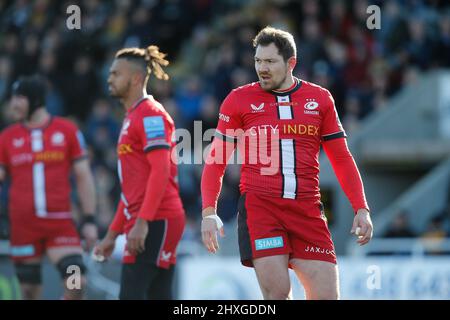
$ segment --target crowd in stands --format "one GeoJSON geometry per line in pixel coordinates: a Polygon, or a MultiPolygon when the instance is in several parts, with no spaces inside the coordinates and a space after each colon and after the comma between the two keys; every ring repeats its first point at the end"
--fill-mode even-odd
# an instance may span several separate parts
{"type": "MultiPolygon", "coordinates": [[[[2,113],[1,128],[11,122],[8,109],[8,101],[11,84],[18,76],[39,72],[47,77],[49,89],[47,107],[51,113],[70,117],[79,124],[87,138],[99,197],[99,217],[104,230],[112,218],[118,198],[119,189],[116,171],[115,144],[120,130],[123,111],[115,100],[109,99],[106,81],[110,64],[115,53],[119,48],[134,46],[143,47],[152,43],[168,54],[171,65],[168,69],[171,79],[168,83],[151,79],[148,89],[166,108],[174,119],[177,127],[186,129],[194,134],[194,121],[201,121],[202,131],[215,127],[220,103],[232,88],[257,80],[254,70],[252,39],[259,29],[267,25],[283,28],[294,34],[298,47],[298,63],[294,73],[299,78],[319,84],[329,89],[334,96],[338,112],[348,134],[357,133],[363,118],[384,108],[388,99],[404,86],[417,80],[421,74],[434,68],[450,67],[450,8],[445,1],[432,0],[354,1],[326,1],[312,0],[296,1],[178,0],[164,1],[152,0],[78,1],[81,11],[81,30],[69,30],[66,25],[67,9],[71,1],[30,0],[0,1],[0,102],[2,113]],[[382,29],[372,31],[366,26],[368,4],[378,4],[381,8],[382,29]]],[[[202,165],[179,164],[179,178],[181,193],[192,229],[186,232],[186,236],[198,237],[200,210],[199,186],[202,165]]],[[[239,167],[230,166],[225,177],[218,214],[227,222],[234,220],[238,195],[239,167]]],[[[203,148],[207,142],[195,141],[203,148]]]]}

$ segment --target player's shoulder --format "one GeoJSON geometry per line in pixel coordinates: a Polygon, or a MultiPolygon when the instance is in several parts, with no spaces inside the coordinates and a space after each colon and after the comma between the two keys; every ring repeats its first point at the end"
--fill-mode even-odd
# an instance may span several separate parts
{"type": "Polygon", "coordinates": [[[329,90],[319,85],[309,81],[301,80],[301,86],[304,91],[310,91],[315,92],[319,94],[323,94],[330,95],[330,94],[329,90]]]}
{"type": "Polygon", "coordinates": [[[68,118],[57,116],[52,116],[52,119],[50,125],[51,126],[55,128],[62,129],[77,131],[78,130],[78,126],[74,120],[68,118]]]}
{"type": "Polygon", "coordinates": [[[152,117],[160,117],[169,122],[173,124],[173,121],[169,114],[165,109],[162,104],[151,96],[149,96],[143,100],[134,113],[133,117],[138,119],[152,117]]]}
{"type": "Polygon", "coordinates": [[[322,106],[332,107],[334,104],[334,99],[332,95],[329,90],[317,84],[307,81],[302,80],[301,87],[302,90],[297,90],[302,93],[301,94],[313,99],[322,106]]]}
{"type": "Polygon", "coordinates": [[[166,112],[160,103],[150,95],[149,95],[139,103],[139,104],[136,108],[136,112],[132,112],[137,115],[135,116],[157,115],[162,115],[166,113],[166,112]]]}
{"type": "Polygon", "coordinates": [[[238,87],[233,89],[230,93],[230,94],[239,95],[245,94],[246,95],[254,93],[260,93],[262,90],[259,84],[259,82],[253,82],[238,87]]]}
{"type": "Polygon", "coordinates": [[[20,122],[16,122],[18,123],[14,123],[10,124],[1,130],[0,135],[3,137],[11,136],[20,131],[23,130],[23,124],[20,122]]]}

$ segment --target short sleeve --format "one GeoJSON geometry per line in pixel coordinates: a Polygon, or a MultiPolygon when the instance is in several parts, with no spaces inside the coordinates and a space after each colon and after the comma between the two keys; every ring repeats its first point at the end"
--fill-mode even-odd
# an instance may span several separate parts
{"type": "Polygon", "coordinates": [[[69,156],[72,161],[86,158],[87,156],[87,149],[85,140],[83,135],[81,131],[74,125],[72,126],[71,126],[68,134],[68,138],[70,145],[69,152],[69,156]]]}
{"type": "Polygon", "coordinates": [[[169,149],[171,145],[170,128],[169,124],[166,120],[163,115],[151,115],[147,116],[143,116],[137,126],[138,135],[143,147],[143,152],[148,152],[157,149],[169,149]]]}
{"type": "Polygon", "coordinates": [[[242,125],[241,116],[239,112],[238,112],[236,92],[232,91],[225,99],[220,107],[218,123],[215,136],[223,140],[231,142],[235,142],[239,134],[239,129],[242,129],[242,125]]]}
{"type": "Polygon", "coordinates": [[[324,98],[323,119],[321,133],[323,142],[337,138],[346,137],[345,131],[340,121],[335,105],[334,100],[331,94],[328,90],[325,90],[324,98]]]}

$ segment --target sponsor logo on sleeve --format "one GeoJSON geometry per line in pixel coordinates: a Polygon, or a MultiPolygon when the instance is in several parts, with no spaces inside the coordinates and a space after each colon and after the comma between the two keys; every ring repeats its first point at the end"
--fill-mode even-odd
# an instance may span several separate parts
{"type": "Polygon", "coordinates": [[[164,138],[165,136],[165,130],[164,121],[162,116],[152,116],[150,117],[145,117],[143,120],[144,124],[144,128],[147,140],[157,139],[160,138],[164,138]]]}

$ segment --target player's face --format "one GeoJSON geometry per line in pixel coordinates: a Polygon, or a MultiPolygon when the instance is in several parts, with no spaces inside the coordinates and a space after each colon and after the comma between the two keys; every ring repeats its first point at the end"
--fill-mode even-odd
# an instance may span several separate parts
{"type": "Polygon", "coordinates": [[[115,59],[110,69],[109,74],[108,81],[110,96],[118,98],[122,98],[126,97],[131,85],[131,75],[129,63],[124,59],[115,59]]]}
{"type": "Polygon", "coordinates": [[[28,99],[24,96],[18,95],[13,95],[10,101],[10,105],[11,117],[12,117],[14,121],[22,121],[26,119],[28,114],[29,107],[29,103],[28,99]]]}
{"type": "Polygon", "coordinates": [[[279,89],[282,89],[283,85],[287,78],[289,69],[288,67],[288,63],[284,61],[283,56],[280,55],[277,48],[274,43],[269,44],[271,45],[265,46],[258,45],[256,49],[255,58],[255,66],[256,72],[258,76],[260,84],[263,89],[267,91],[279,89]]]}

